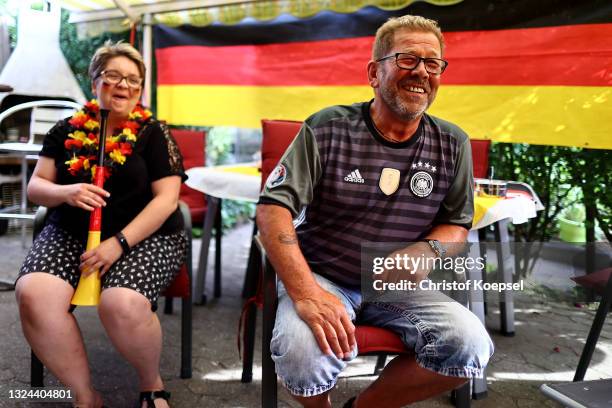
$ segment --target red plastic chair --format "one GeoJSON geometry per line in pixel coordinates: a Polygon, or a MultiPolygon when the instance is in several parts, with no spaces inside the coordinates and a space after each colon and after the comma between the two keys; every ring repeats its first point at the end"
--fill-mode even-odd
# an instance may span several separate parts
{"type": "MultiPolygon", "coordinates": [[[[222,233],[221,210],[221,200],[210,196],[208,202],[206,195],[183,184],[180,193],[180,199],[188,205],[191,213],[193,224],[202,228],[202,242],[209,242],[214,233],[215,243],[214,292],[214,298],[221,297],[221,249],[222,233]],[[212,212],[207,217],[208,210],[212,212]]],[[[183,157],[183,165],[186,170],[195,167],[201,167],[205,165],[205,145],[206,133],[202,131],[196,131],[181,129],[172,129],[171,133],[176,141],[183,157]]],[[[199,282],[206,282],[206,275],[208,256],[208,246],[202,244],[196,286],[197,290],[203,292],[197,294],[194,300],[197,304],[205,304],[207,300],[204,294],[204,283],[197,287],[199,282]]]]}
{"type": "Polygon", "coordinates": [[[489,140],[470,139],[472,155],[474,178],[486,178],[488,171],[489,156],[489,152],[491,141],[489,140]]]}
{"type": "MultiPolygon", "coordinates": [[[[195,167],[200,167],[205,166],[205,147],[206,133],[202,131],[197,131],[181,129],[171,129],[171,133],[177,144],[183,158],[183,165],[186,170],[195,167]]],[[[183,183],[180,192],[180,199],[188,205],[191,215],[191,220],[194,225],[202,225],[207,207],[205,194],[189,187],[183,183]]]]}
{"type": "MultiPolygon", "coordinates": [[[[262,408],[277,408],[277,379],[274,362],[271,355],[270,347],[276,314],[277,300],[276,286],[277,282],[275,271],[267,259],[263,259],[263,311],[262,318],[263,322],[262,345],[262,408]]],[[[378,375],[383,368],[388,354],[412,354],[410,350],[406,349],[399,336],[388,330],[376,327],[363,325],[357,325],[355,335],[360,356],[369,355],[378,355],[378,360],[373,374],[378,375]]],[[[451,392],[451,399],[457,408],[469,408],[471,403],[470,383],[468,382],[451,392]]]]}
{"type": "MultiPolygon", "coordinates": [[[[261,290],[261,280],[262,276],[260,263],[261,255],[259,248],[253,240],[251,245],[245,277],[243,293],[243,297],[247,299],[243,307],[239,330],[239,337],[244,323],[244,336],[243,340],[244,348],[242,357],[243,361],[243,368],[241,382],[246,383],[251,382],[255,340],[257,309],[262,307],[261,290]]],[[[287,148],[296,136],[303,122],[280,120],[271,120],[263,119],[262,123],[261,170],[261,186],[262,190],[269,175],[274,169],[287,148]]],[[[253,237],[257,234],[257,228],[254,224],[253,237]]],[[[240,337],[238,338],[238,346],[240,351],[240,337]]]]}
{"type": "Polygon", "coordinates": [[[262,122],[262,142],[261,153],[262,163],[261,167],[262,179],[261,189],[262,189],[269,175],[274,169],[282,156],[288,147],[295,138],[301,127],[302,122],[298,121],[278,120],[272,120],[264,119],[262,122]]]}
{"type": "MultiPolygon", "coordinates": [[[[273,362],[269,348],[276,315],[277,298],[276,291],[276,276],[275,272],[254,240],[249,261],[249,269],[260,273],[246,273],[252,275],[263,274],[262,286],[255,291],[255,285],[251,285],[251,293],[255,296],[245,304],[245,349],[244,353],[242,382],[250,382],[252,377],[252,367],[256,314],[255,306],[263,304],[262,377],[262,407],[277,407],[277,379],[273,362]],[[260,254],[261,265],[251,265],[256,262],[253,250],[260,254]]],[[[262,120],[263,137],[262,142],[262,187],[270,173],[274,168],[289,145],[293,141],[301,126],[302,122],[279,120],[262,120]]],[[[375,370],[375,375],[379,373],[384,366],[387,354],[398,354],[411,353],[404,346],[399,337],[392,332],[384,329],[370,326],[356,326],[356,338],[360,355],[379,355],[375,370]]],[[[454,393],[457,407],[466,408],[470,406],[470,387],[469,383],[457,389],[454,393]]]]}
{"type": "MultiPolygon", "coordinates": [[[[185,263],[172,283],[162,292],[161,296],[165,296],[165,301],[164,314],[172,314],[172,301],[174,297],[178,297],[182,299],[181,315],[181,359],[180,378],[192,378],[192,301],[191,297],[192,267],[192,247],[191,222],[189,210],[185,203],[179,201],[179,207],[183,216],[185,232],[187,236],[187,251],[185,263]]],[[[44,387],[44,366],[32,350],[31,353],[30,383],[32,387],[44,387]]],[[[41,232],[44,226],[47,213],[47,207],[40,206],[37,211],[35,216],[33,228],[33,240],[41,232]]],[[[74,310],[76,306],[70,306],[70,313],[74,310]]]]}

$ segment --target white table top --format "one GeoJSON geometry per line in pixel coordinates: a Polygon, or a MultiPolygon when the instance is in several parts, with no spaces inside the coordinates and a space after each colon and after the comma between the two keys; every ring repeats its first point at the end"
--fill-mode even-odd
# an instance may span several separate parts
{"type": "MultiPolygon", "coordinates": [[[[480,219],[475,219],[472,229],[479,229],[485,227],[503,219],[509,218],[513,224],[521,224],[536,216],[536,203],[532,200],[523,196],[509,198],[496,200],[492,206],[486,209],[486,211],[480,219]]],[[[475,206],[481,205],[483,197],[475,197],[475,206]]]]}
{"type": "Polygon", "coordinates": [[[40,152],[42,148],[42,144],[29,143],[11,142],[6,143],[0,143],[0,151],[11,153],[26,154],[36,154],[40,152]]]}
{"type": "Polygon", "coordinates": [[[256,170],[256,162],[250,163],[242,163],[230,165],[207,167],[196,167],[186,170],[189,179],[185,182],[187,186],[211,196],[223,199],[232,199],[253,202],[257,202],[260,193],[261,177],[256,170]]]}

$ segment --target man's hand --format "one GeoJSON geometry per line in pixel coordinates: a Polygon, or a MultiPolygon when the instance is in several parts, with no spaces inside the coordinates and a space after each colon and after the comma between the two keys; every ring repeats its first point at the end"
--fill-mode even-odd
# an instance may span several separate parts
{"type": "Polygon", "coordinates": [[[350,352],[356,347],[355,332],[355,328],[341,300],[326,290],[320,289],[311,296],[300,299],[294,301],[295,309],[302,320],[307,323],[314,335],[321,350],[326,354],[330,354],[334,353],[338,358],[342,359],[349,356],[350,352]]]}
{"type": "Polygon", "coordinates": [[[105,240],[97,247],[83,253],[80,258],[81,262],[79,266],[84,276],[88,276],[95,271],[98,270],[101,278],[121,256],[123,251],[117,239],[113,236],[105,240]]]}

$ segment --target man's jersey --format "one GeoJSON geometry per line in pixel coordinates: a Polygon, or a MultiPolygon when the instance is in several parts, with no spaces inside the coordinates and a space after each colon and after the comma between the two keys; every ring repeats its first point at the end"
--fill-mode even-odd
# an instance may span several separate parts
{"type": "Polygon", "coordinates": [[[309,117],[269,178],[260,198],[260,203],[281,205],[290,210],[296,221],[300,248],[312,270],[342,285],[360,286],[361,243],[412,242],[424,237],[436,224],[454,224],[470,229],[473,216],[473,176],[470,144],[467,135],[455,125],[426,114],[422,118],[417,131],[407,142],[394,143],[384,139],[376,129],[370,116],[370,101],[348,106],[336,106],[325,109],[309,117]]]}

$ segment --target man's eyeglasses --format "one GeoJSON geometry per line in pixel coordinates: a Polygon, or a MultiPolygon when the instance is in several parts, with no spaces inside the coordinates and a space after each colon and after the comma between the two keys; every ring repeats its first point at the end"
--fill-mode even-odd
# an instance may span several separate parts
{"type": "Polygon", "coordinates": [[[448,65],[448,61],[437,58],[424,58],[408,53],[396,53],[376,60],[376,62],[380,62],[389,59],[395,58],[395,61],[398,68],[408,70],[413,70],[423,61],[425,68],[428,73],[438,75],[442,74],[448,65]]]}
{"type": "Polygon", "coordinates": [[[142,78],[133,75],[123,76],[120,72],[113,70],[105,70],[100,73],[99,77],[102,77],[104,81],[110,84],[115,85],[119,84],[124,78],[128,87],[135,89],[141,88],[143,82],[142,78]]]}

